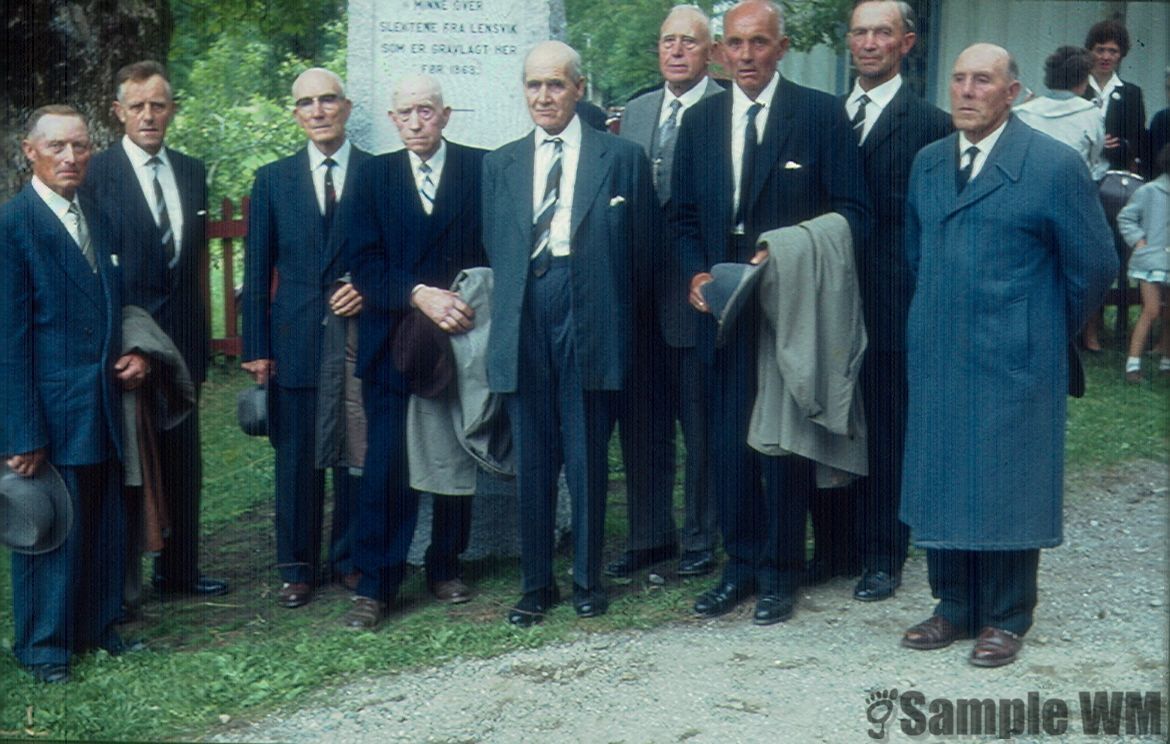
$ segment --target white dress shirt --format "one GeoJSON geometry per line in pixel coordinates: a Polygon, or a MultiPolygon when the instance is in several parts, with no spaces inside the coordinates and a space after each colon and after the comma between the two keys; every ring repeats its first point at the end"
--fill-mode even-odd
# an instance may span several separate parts
{"type": "Polygon", "coordinates": [[[681,125],[682,119],[687,110],[703,98],[709,80],[705,75],[700,81],[680,96],[676,96],[669,88],[668,85],[664,84],[664,95],[658,121],[658,127],[662,126],[670,116],[672,102],[678,100],[681,104],[676,124],[681,125]]]}
{"type": "MultiPolygon", "coordinates": [[[[430,176],[434,189],[434,194],[437,195],[442,172],[445,164],[446,146],[445,140],[441,139],[438,149],[426,162],[430,168],[430,176]]],[[[420,156],[413,152],[408,150],[408,158],[410,163],[418,197],[425,210],[428,210],[428,206],[423,199],[421,192],[426,176],[420,169],[423,161],[420,156]]],[[[433,209],[433,204],[429,207],[433,209]]]]}
{"type": "Polygon", "coordinates": [[[960,170],[964,165],[964,154],[970,147],[975,146],[978,150],[974,158],[974,162],[968,182],[973,181],[983,168],[989,154],[992,150],[1005,129],[1007,121],[1005,120],[997,129],[973,145],[964,133],[960,131],[959,136],[960,170]]]}
{"type": "Polygon", "coordinates": [[[893,78],[867,91],[861,88],[859,77],[845,104],[847,114],[850,120],[855,116],[860,104],[859,99],[863,94],[869,98],[865,112],[865,119],[859,143],[863,143],[878,118],[897,93],[903,82],[900,74],[896,74],[893,78]]]}
{"type": "Polygon", "coordinates": [[[347,138],[337,151],[332,156],[327,156],[320,151],[315,144],[310,142],[307,147],[311,174],[320,214],[325,215],[325,176],[327,169],[324,162],[327,157],[331,157],[335,163],[333,167],[333,179],[335,197],[337,202],[341,201],[349,159],[352,148],[347,138]]]}
{"type": "MultiPolygon", "coordinates": [[[[748,98],[737,84],[732,85],[732,115],[731,154],[733,173],[733,214],[737,213],[741,196],[740,192],[742,173],[743,150],[748,119],[748,112],[751,106],[758,103],[764,107],[756,114],[755,123],[757,134],[757,144],[763,141],[767,124],[780,77],[779,72],[775,72],[771,80],[754,101],[748,98]]],[[[737,224],[733,230],[738,234],[743,234],[743,224],[737,224]]]]}
{"type": "MultiPolygon", "coordinates": [[[[173,236],[175,253],[172,266],[178,261],[181,254],[184,217],[177,182],[165,147],[161,147],[157,155],[160,162],[157,173],[166,207],[168,218],[173,236]]],[[[135,144],[128,136],[124,135],[121,144],[129,159],[147,203],[151,208],[157,226],[160,213],[154,190],[155,166],[149,163],[150,159],[155,157],[135,144]]]]}
{"type": "Polygon", "coordinates": [[[558,198],[550,228],[548,249],[552,256],[567,256],[570,252],[571,212],[582,134],[580,118],[575,114],[563,131],[556,135],[551,135],[539,127],[535,128],[535,149],[533,179],[533,215],[543,202],[546,181],[552,162],[555,149],[553,145],[544,145],[546,141],[556,137],[562,139],[562,171],[559,185],[558,198]]]}
{"type": "MultiPolygon", "coordinates": [[[[70,207],[77,202],[76,195],[72,201],[65,198],[50,188],[34,175],[31,180],[31,184],[36,192],[62,224],[78,246],[80,246],[80,242],[77,223],[69,213],[70,207]]],[[[80,203],[78,209],[80,213],[80,203]]]]}

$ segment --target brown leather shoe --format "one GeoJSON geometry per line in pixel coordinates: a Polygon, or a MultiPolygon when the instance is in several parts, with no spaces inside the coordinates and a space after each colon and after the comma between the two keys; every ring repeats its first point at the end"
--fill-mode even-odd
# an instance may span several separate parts
{"type": "Polygon", "coordinates": [[[306,583],[284,583],[281,588],[278,594],[278,604],[283,607],[288,608],[295,608],[300,607],[308,603],[311,598],[312,590],[310,585],[306,583]]]}
{"type": "Polygon", "coordinates": [[[919,650],[931,650],[945,648],[961,637],[961,632],[945,618],[939,615],[934,615],[926,620],[906,630],[900,643],[904,647],[919,650]]]}
{"type": "Polygon", "coordinates": [[[972,665],[983,667],[998,667],[1013,663],[1017,659],[1022,646],[1022,639],[1012,632],[989,626],[981,630],[977,638],[969,660],[972,665]]]}
{"type": "Polygon", "coordinates": [[[438,601],[450,604],[454,604],[465,603],[471,599],[471,589],[461,580],[457,578],[447,581],[438,583],[431,588],[432,593],[438,601]]]}
{"type": "Polygon", "coordinates": [[[355,630],[374,630],[383,618],[386,609],[385,604],[371,598],[356,595],[352,600],[352,606],[342,619],[342,624],[347,628],[355,630]]]}

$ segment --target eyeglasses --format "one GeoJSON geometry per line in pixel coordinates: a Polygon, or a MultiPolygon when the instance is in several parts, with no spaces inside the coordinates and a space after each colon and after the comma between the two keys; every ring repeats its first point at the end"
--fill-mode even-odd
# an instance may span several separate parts
{"type": "Polygon", "coordinates": [[[310,97],[303,97],[296,100],[294,105],[297,110],[304,111],[308,111],[312,109],[315,104],[319,104],[323,110],[332,110],[337,108],[340,104],[342,99],[340,95],[336,94],[325,94],[320,96],[310,97]]]}

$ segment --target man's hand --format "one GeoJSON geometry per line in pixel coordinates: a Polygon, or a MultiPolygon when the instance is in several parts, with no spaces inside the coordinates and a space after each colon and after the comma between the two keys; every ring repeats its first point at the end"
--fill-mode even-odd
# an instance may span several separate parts
{"type": "Polygon", "coordinates": [[[241,363],[241,367],[251,375],[256,383],[260,385],[264,385],[268,383],[269,379],[275,376],[276,372],[275,365],[275,361],[271,359],[258,359],[241,363]]]}
{"type": "Polygon", "coordinates": [[[31,452],[12,456],[7,459],[7,465],[18,475],[22,477],[32,477],[38,470],[46,458],[47,449],[40,448],[31,452]]]}
{"type": "Polygon", "coordinates": [[[1120,138],[1114,135],[1106,134],[1104,141],[1104,149],[1114,149],[1121,146],[1121,142],[1120,138]]]}
{"type": "Polygon", "coordinates": [[[450,334],[464,333],[474,327],[474,310],[461,299],[457,293],[433,287],[422,286],[412,294],[411,304],[420,310],[441,329],[450,334]]]}
{"type": "Polygon", "coordinates": [[[702,287],[713,280],[713,276],[707,272],[701,272],[693,277],[690,283],[690,289],[688,299],[692,307],[701,312],[708,313],[710,312],[701,291],[702,287]]]}
{"type": "Polygon", "coordinates": [[[329,301],[331,311],[336,315],[342,317],[351,317],[359,314],[362,308],[362,297],[351,283],[346,282],[334,292],[329,301]]]}
{"type": "Polygon", "coordinates": [[[114,366],[115,376],[124,390],[134,390],[142,385],[150,371],[149,361],[144,355],[132,352],[119,357],[114,366]]]}

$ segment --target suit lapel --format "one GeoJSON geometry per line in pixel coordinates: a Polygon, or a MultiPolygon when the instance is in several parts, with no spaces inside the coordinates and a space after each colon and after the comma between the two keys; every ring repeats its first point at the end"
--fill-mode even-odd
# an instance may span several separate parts
{"type": "Polygon", "coordinates": [[[908,111],[910,90],[904,81],[889,104],[880,114],[862,145],[863,156],[866,160],[888,140],[902,123],[902,118],[906,116],[908,111]]]}
{"type": "MultiPolygon", "coordinates": [[[[1028,140],[1027,127],[1013,116],[1009,120],[1003,133],[977,175],[958,196],[953,208],[948,211],[948,216],[975,203],[989,195],[1008,182],[1015,182],[1020,179],[1023,162],[1027,150],[1028,140]]],[[[952,155],[957,171],[957,150],[952,155]]],[[[953,185],[950,192],[954,192],[953,185]]]]}
{"type": "MultiPolygon", "coordinates": [[[[32,215],[33,238],[38,248],[53,256],[62,268],[65,274],[96,307],[102,307],[100,277],[93,272],[82,254],[80,249],[61,222],[30,184],[26,189],[32,215]]],[[[83,207],[88,226],[97,214],[87,215],[83,207]]],[[[100,253],[95,246],[95,256],[100,261],[100,253]]],[[[91,240],[97,241],[91,229],[91,240]]]]}
{"type": "MultiPolygon", "coordinates": [[[[535,135],[534,131],[518,142],[512,150],[513,159],[502,169],[503,183],[509,193],[508,198],[514,201],[512,212],[521,235],[530,238],[532,233],[533,211],[533,178],[535,135]]],[[[532,250],[530,244],[527,250],[532,250]]]]}
{"type": "Polygon", "coordinates": [[[462,189],[463,169],[464,162],[461,151],[458,146],[448,142],[445,162],[436,194],[434,206],[430,219],[431,236],[437,237],[441,235],[457,214],[459,203],[457,196],[462,189]]]}
{"type": "Polygon", "coordinates": [[[581,150],[578,159],[571,214],[570,240],[572,240],[595,198],[603,185],[604,177],[610,166],[610,153],[601,134],[582,127],[581,150]]]}
{"type": "MultiPolygon", "coordinates": [[[[750,185],[750,197],[746,204],[750,207],[754,206],[767,180],[767,176],[772,170],[792,130],[795,114],[791,99],[790,84],[782,76],[779,81],[770,106],[764,137],[757,152],[756,167],[753,173],[753,181],[750,185]]],[[[745,214],[751,213],[745,210],[745,214]]]]}
{"type": "MultiPolygon", "coordinates": [[[[124,189],[129,189],[132,194],[129,201],[133,212],[133,221],[145,227],[147,232],[157,238],[157,243],[161,244],[161,236],[154,218],[153,206],[148,200],[142,189],[133,165],[120,141],[116,141],[112,148],[114,152],[114,169],[112,173],[113,181],[108,187],[116,189],[115,193],[124,189]]],[[[149,250],[151,246],[141,246],[141,250],[149,250]]]]}
{"type": "Polygon", "coordinates": [[[649,153],[653,153],[658,144],[657,140],[658,128],[658,119],[661,112],[665,92],[660,88],[650,100],[647,113],[635,131],[630,133],[630,137],[636,142],[650,142],[649,153]]]}
{"type": "Polygon", "coordinates": [[[313,247],[319,257],[324,251],[322,244],[322,233],[323,223],[310,169],[310,162],[307,148],[313,145],[307,145],[298,156],[295,162],[295,169],[293,175],[293,191],[295,203],[303,205],[305,218],[303,224],[308,236],[307,245],[313,247]]]}

